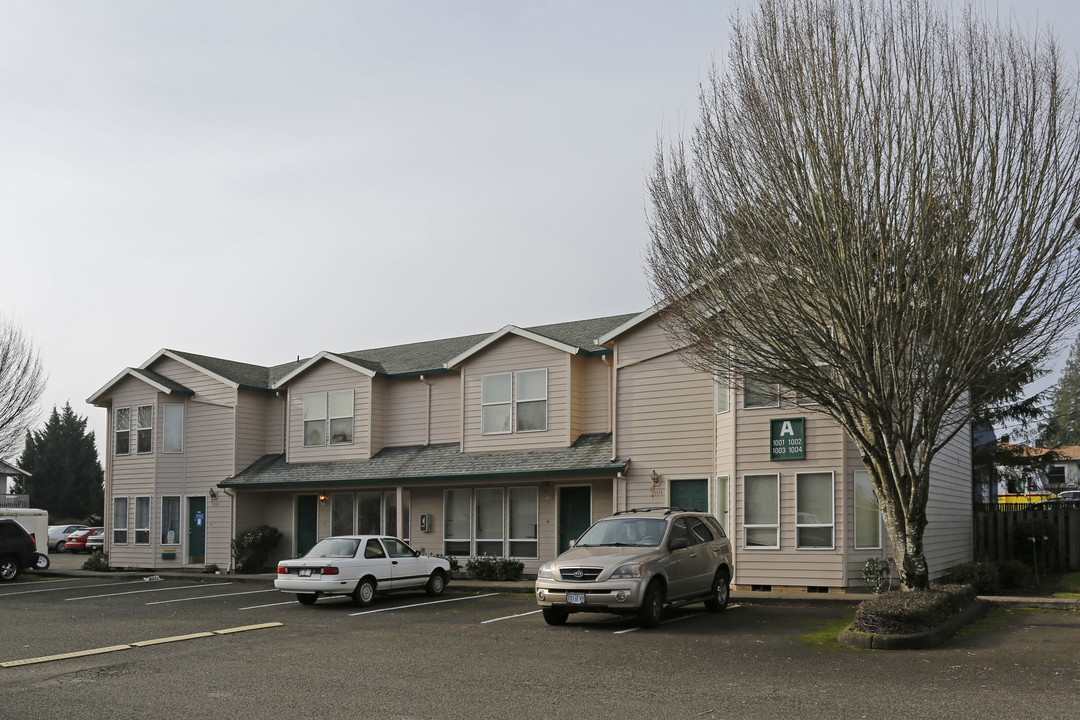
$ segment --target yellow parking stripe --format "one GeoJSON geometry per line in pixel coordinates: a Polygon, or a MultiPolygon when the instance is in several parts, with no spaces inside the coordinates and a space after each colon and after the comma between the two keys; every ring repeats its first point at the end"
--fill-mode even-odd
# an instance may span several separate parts
{"type": "Polygon", "coordinates": [[[123,650],[145,647],[199,638],[210,637],[281,626],[281,622],[266,623],[230,628],[209,632],[203,632],[137,642],[129,644],[112,646],[81,651],[4,662],[0,662],[0,668],[9,668],[68,659],[90,656],[123,650]]]}

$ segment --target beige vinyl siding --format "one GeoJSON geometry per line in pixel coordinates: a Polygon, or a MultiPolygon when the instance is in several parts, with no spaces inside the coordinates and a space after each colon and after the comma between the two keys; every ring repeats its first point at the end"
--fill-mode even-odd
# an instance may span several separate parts
{"type": "MultiPolygon", "coordinates": [[[[581,434],[611,433],[611,388],[612,370],[600,356],[594,358],[580,358],[583,370],[580,397],[580,405],[582,413],[581,434]]],[[[610,361],[613,356],[605,356],[610,361]]]]}
{"type": "Polygon", "coordinates": [[[734,409],[735,419],[736,472],[733,478],[735,501],[732,514],[733,538],[736,547],[737,585],[819,586],[840,587],[845,586],[844,543],[848,536],[849,514],[845,491],[851,484],[851,478],[846,476],[844,462],[847,439],[842,429],[829,419],[807,407],[787,405],[779,408],[754,409],[750,410],[734,409]],[[833,499],[834,549],[797,549],[796,544],[796,474],[814,472],[833,472],[833,499]],[[780,476],[779,549],[744,549],[744,476],[776,474],[780,476]],[[773,461],[769,459],[770,419],[805,417],[806,459],[798,461],[773,461]]]}
{"type": "Polygon", "coordinates": [[[970,426],[964,426],[931,463],[931,484],[927,508],[927,526],[924,537],[924,550],[929,567],[931,579],[938,579],[952,567],[972,560],[974,552],[972,533],[972,473],[970,452],[971,442],[970,426]]]}
{"type": "Polygon", "coordinates": [[[264,443],[265,453],[285,453],[285,419],[287,407],[287,394],[282,392],[267,398],[264,431],[264,443]]]}
{"type": "Polygon", "coordinates": [[[194,399],[204,402],[214,403],[231,406],[236,404],[236,398],[237,390],[211,377],[200,371],[167,357],[160,357],[149,369],[154,371],[182,385],[195,393],[194,399]]]}
{"type": "Polygon", "coordinates": [[[431,376],[425,379],[431,383],[431,435],[430,444],[457,443],[461,440],[462,425],[461,376],[457,372],[431,376]]]}
{"type": "Polygon", "coordinates": [[[370,437],[369,455],[374,456],[386,445],[387,429],[387,418],[391,411],[388,401],[388,380],[384,378],[373,378],[369,380],[371,397],[371,408],[368,422],[370,437]]]}
{"type": "Polygon", "coordinates": [[[256,460],[271,451],[267,449],[268,432],[267,425],[274,424],[270,419],[276,415],[280,415],[281,400],[269,393],[255,391],[242,390],[238,391],[238,402],[236,410],[236,455],[234,472],[239,472],[256,460]]]}
{"type": "Polygon", "coordinates": [[[386,446],[412,446],[429,444],[428,434],[429,395],[432,389],[418,378],[409,378],[400,380],[380,381],[386,384],[385,442],[386,446]]]}
{"type": "Polygon", "coordinates": [[[571,356],[569,360],[570,366],[570,420],[569,441],[570,445],[581,435],[584,422],[583,398],[584,394],[584,358],[580,356],[571,356]]]}
{"type": "Polygon", "coordinates": [[[294,462],[367,459],[372,455],[371,440],[372,412],[372,379],[362,373],[329,360],[318,363],[290,383],[288,393],[288,462],[294,462]],[[336,390],[354,390],[354,431],[353,442],[349,444],[303,447],[303,403],[305,394],[336,390]]]}
{"type": "Polygon", "coordinates": [[[712,378],[688,368],[670,347],[662,330],[652,321],[633,329],[620,338],[616,354],[616,456],[632,458],[625,494],[618,504],[620,509],[670,504],[666,495],[667,479],[701,478],[709,481],[710,498],[715,489],[712,482],[715,465],[715,419],[712,378]],[[655,470],[660,481],[654,484],[651,476],[655,470]]]}
{"type": "Polygon", "coordinates": [[[512,450],[527,450],[570,446],[570,356],[562,351],[519,336],[509,335],[468,360],[464,367],[464,435],[463,452],[492,452],[512,450]],[[481,385],[483,375],[547,368],[547,431],[542,431],[481,435],[481,385]]]}
{"type": "Polygon", "coordinates": [[[108,413],[108,441],[107,446],[109,470],[104,512],[104,525],[106,529],[106,549],[109,553],[111,566],[152,566],[152,546],[134,545],[134,498],[138,496],[154,496],[155,484],[158,432],[155,426],[155,452],[137,455],[135,433],[137,409],[139,405],[155,405],[155,423],[160,422],[159,395],[153,387],[139,380],[129,377],[117,383],[113,390],[112,405],[108,413]],[[131,408],[130,454],[117,456],[112,454],[115,437],[114,413],[117,408],[131,408]],[[112,546],[112,531],[115,525],[113,514],[113,501],[115,497],[128,497],[128,543],[112,546]]]}

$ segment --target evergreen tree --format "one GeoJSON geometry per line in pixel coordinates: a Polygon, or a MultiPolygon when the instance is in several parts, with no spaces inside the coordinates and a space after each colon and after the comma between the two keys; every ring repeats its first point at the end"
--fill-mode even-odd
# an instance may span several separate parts
{"type": "Polygon", "coordinates": [[[52,518],[67,520],[84,520],[94,516],[101,517],[104,507],[103,470],[98,458],[93,431],[86,432],[87,418],[76,415],[68,402],[59,413],[55,406],[43,429],[27,432],[24,452],[17,464],[31,476],[19,479],[15,484],[15,493],[30,495],[30,506],[48,510],[52,518]]]}
{"type": "Polygon", "coordinates": [[[1073,346],[1062,374],[1052,393],[1051,416],[1045,429],[1044,438],[1047,447],[1057,447],[1075,445],[1080,445],[1080,336],[1078,336],[1073,346]]]}

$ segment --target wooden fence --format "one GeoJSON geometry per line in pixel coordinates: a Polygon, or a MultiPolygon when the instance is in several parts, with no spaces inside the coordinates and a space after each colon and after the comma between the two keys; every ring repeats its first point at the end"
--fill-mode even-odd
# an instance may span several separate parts
{"type": "Polygon", "coordinates": [[[975,508],[974,520],[976,560],[987,561],[1021,560],[1029,564],[1037,562],[1039,568],[1054,571],[1080,571],[1080,509],[1018,510],[984,509],[975,508]],[[1032,527],[1054,528],[1040,532],[1029,532],[1032,527]]]}

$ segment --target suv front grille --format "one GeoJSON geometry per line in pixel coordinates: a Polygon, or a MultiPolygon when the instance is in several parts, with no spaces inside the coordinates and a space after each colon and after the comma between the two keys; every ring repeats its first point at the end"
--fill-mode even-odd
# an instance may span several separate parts
{"type": "Polygon", "coordinates": [[[595,581],[604,568],[601,567],[563,567],[558,570],[563,581],[570,582],[591,582],[595,581]]]}

